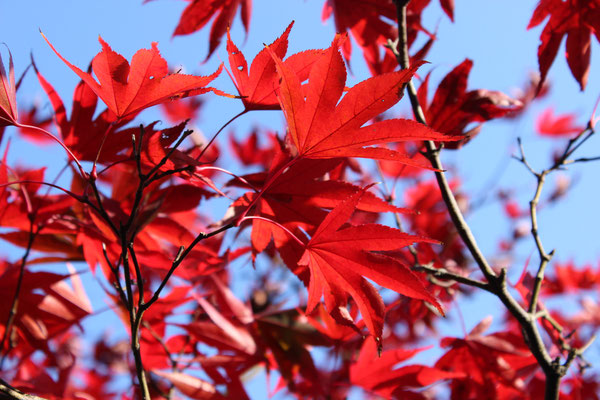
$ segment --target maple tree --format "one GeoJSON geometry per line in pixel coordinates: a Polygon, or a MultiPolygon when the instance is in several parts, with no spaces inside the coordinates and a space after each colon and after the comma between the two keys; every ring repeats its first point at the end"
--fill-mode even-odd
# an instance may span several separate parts
{"type": "Polygon", "coordinates": [[[583,91],[589,79],[591,35],[599,39],[600,4],[595,0],[540,0],[525,30],[544,23],[537,52],[540,76],[531,79],[517,97],[492,89],[469,89],[469,75],[476,64],[470,57],[448,69],[432,91],[434,65],[427,65],[428,54],[437,44],[437,28],[425,27],[424,11],[434,9],[453,23],[457,14],[454,0],[324,0],[322,18],[336,28],[327,47],[290,52],[294,20],[253,57],[234,41],[233,27],[239,12],[246,36],[251,28],[252,0],[188,0],[172,36],[192,35],[210,25],[207,60],[221,50],[227,60],[206,76],[171,69],[155,43],[136,51],[129,61],[99,37],[100,49],[88,66],[75,64],[59,42],[42,35],[45,44],[72,73],[76,85],[69,108],[63,100],[66,95],[46,74],[34,55],[17,80],[12,53],[0,63],[0,241],[11,250],[0,254],[0,287],[6,299],[0,305],[0,399],[246,399],[253,396],[246,383],[258,371],[265,371],[265,392],[300,398],[344,399],[357,393],[366,398],[431,399],[598,399],[599,380],[584,352],[594,343],[599,317],[600,269],[553,260],[555,250],[547,251],[539,221],[544,207],[562,201],[572,185],[563,177],[548,196],[542,193],[549,175],[570,165],[597,162],[600,157],[579,154],[595,133],[595,108],[585,125],[577,122],[580,116],[546,109],[537,114],[536,133],[560,144],[546,169],[534,168],[519,137],[514,159],[535,183],[526,208],[515,188],[490,188],[511,226],[511,236],[499,242],[504,264],[482,250],[467,220],[467,195],[456,172],[442,164],[441,154],[458,153],[484,137],[487,120],[517,121],[548,92],[548,72],[566,35],[566,62],[583,91]],[[487,316],[463,334],[438,330],[439,323],[461,309],[460,298],[486,294],[496,302],[498,327],[487,316]],[[16,158],[13,140],[32,146],[59,145],[66,161],[56,176],[16,158]],[[243,108],[233,118],[211,115],[222,126],[207,139],[193,127],[207,103],[221,99],[243,108]],[[224,138],[221,133],[247,114],[254,115],[275,110],[286,123],[278,132],[265,125],[224,138]],[[101,337],[89,338],[87,321],[103,313],[113,313],[127,333],[126,340],[107,329],[101,337]],[[50,116],[37,105],[17,104],[23,79],[33,78],[45,96],[50,116]],[[555,305],[569,294],[591,292],[597,297],[582,298],[576,313],[555,305]],[[349,77],[350,65],[358,62],[353,46],[360,48],[367,75],[349,77]],[[253,271],[243,290],[238,289],[240,263],[253,271]],[[89,294],[94,282],[102,294],[103,310],[98,310],[89,294]],[[522,258],[517,249],[528,239],[534,254],[522,258]],[[166,123],[145,118],[158,105],[166,123]],[[429,363],[411,360],[433,351],[429,363]],[[228,74],[235,94],[221,84],[228,74]]]}

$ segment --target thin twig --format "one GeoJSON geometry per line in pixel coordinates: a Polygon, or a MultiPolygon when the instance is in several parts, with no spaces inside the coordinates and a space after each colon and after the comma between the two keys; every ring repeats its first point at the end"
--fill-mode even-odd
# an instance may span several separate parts
{"type": "Polygon", "coordinates": [[[185,139],[193,133],[193,130],[187,130],[183,132],[183,133],[177,141],[174,146],[172,146],[164,157],[152,168],[150,172],[145,175],[146,177],[150,177],[162,167],[170,158],[177,149],[183,142],[185,139]]]}
{"type": "Polygon", "coordinates": [[[458,282],[466,285],[476,287],[494,294],[494,292],[489,283],[487,283],[451,272],[443,268],[435,268],[431,266],[427,265],[419,265],[412,268],[417,271],[422,271],[428,273],[436,278],[458,282]]]}
{"type": "MultiPolygon", "coordinates": [[[[393,205],[393,198],[391,190],[388,188],[385,177],[381,168],[380,162],[376,160],[375,163],[378,173],[383,185],[385,195],[385,199],[388,204],[393,205]]],[[[416,248],[412,243],[408,247],[409,251],[413,257],[415,264],[419,264],[418,256],[416,248]]],[[[403,232],[402,223],[399,213],[394,211],[393,213],[395,220],[396,225],[399,230],[403,232]]]]}
{"type": "Polygon", "coordinates": [[[200,153],[196,158],[197,161],[201,159],[201,158],[212,144],[219,134],[230,124],[238,118],[247,113],[249,109],[244,109],[244,110],[234,116],[224,124],[221,127],[213,136],[209,141],[204,147],[200,153]]]}
{"type": "Polygon", "coordinates": [[[200,241],[209,238],[227,230],[235,226],[232,222],[219,228],[212,232],[208,233],[200,232],[187,248],[182,245],[172,263],[172,265],[159,286],[153,295],[151,299],[140,307],[142,310],[146,310],[159,299],[161,293],[170,278],[177,268],[186,257],[200,241]]]}
{"type": "Polygon", "coordinates": [[[118,265],[114,267],[108,255],[106,244],[102,242],[102,247],[103,255],[107,264],[109,267],[115,278],[114,286],[123,304],[129,309],[130,305],[128,304],[128,300],[125,293],[120,281],[120,278],[118,270],[118,265]]]}

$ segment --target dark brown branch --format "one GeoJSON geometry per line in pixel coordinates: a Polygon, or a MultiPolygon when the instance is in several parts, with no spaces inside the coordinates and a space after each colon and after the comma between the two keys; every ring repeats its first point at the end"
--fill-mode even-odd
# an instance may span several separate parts
{"type": "Polygon", "coordinates": [[[412,268],[415,270],[425,272],[436,278],[440,279],[453,281],[461,283],[470,286],[476,287],[489,292],[494,293],[489,283],[487,283],[474,279],[454,273],[442,268],[438,269],[431,266],[425,265],[419,265],[412,268]]]}
{"type": "MultiPolygon", "coordinates": [[[[439,157],[439,150],[433,141],[425,141],[426,155],[432,166],[436,169],[435,174],[443,199],[448,209],[451,218],[459,234],[486,278],[492,281],[496,276],[494,272],[479,248],[474,236],[464,218],[457,202],[453,194],[444,172],[443,166],[439,157]]],[[[407,43],[406,9],[410,0],[396,0],[399,32],[399,42],[396,49],[395,54],[399,63],[403,69],[409,68],[409,59],[407,43]]],[[[427,126],[427,122],[423,110],[419,103],[416,90],[411,80],[407,85],[407,90],[415,117],[418,122],[427,126]]]]}
{"type": "MultiPolygon", "coordinates": [[[[426,141],[426,155],[432,166],[436,169],[435,174],[442,196],[454,225],[473,258],[486,279],[491,292],[497,296],[521,326],[526,343],[546,375],[546,388],[545,399],[550,400],[558,399],[560,380],[566,372],[566,368],[551,358],[541,337],[534,313],[526,312],[508,291],[506,280],[506,270],[502,269],[499,275],[495,273],[480,250],[470,229],[465,220],[447,181],[439,155],[440,150],[432,141],[426,141]]],[[[399,39],[396,48],[392,49],[403,69],[409,68],[409,61],[407,39],[406,9],[410,0],[395,0],[397,11],[399,39]]],[[[423,124],[427,123],[422,109],[419,103],[414,85],[410,80],[407,86],[407,90],[416,120],[423,124]]],[[[574,145],[574,140],[567,150],[565,159],[572,153],[573,148],[577,148],[581,143],[574,145]]],[[[587,140],[588,136],[581,140],[587,140]]]]}
{"type": "MultiPolygon", "coordinates": [[[[161,346],[170,362],[172,371],[175,372],[179,371],[177,361],[173,357],[166,344],[162,337],[160,337],[148,322],[144,320],[143,327],[148,330],[151,335],[161,346]]],[[[169,391],[170,392],[161,394],[164,398],[171,399],[173,396],[175,387],[171,382],[170,386],[169,391]]],[[[154,384],[158,389],[158,385],[154,384]]]]}
{"type": "Polygon", "coordinates": [[[123,288],[121,284],[118,269],[118,265],[114,267],[108,255],[106,245],[105,243],[102,243],[103,256],[104,256],[106,262],[114,276],[115,279],[114,286],[123,304],[129,309],[130,307],[129,303],[123,288]]]}
{"type": "Polygon", "coordinates": [[[541,173],[536,173],[527,162],[524,154],[522,145],[520,139],[519,141],[521,156],[520,160],[532,173],[537,179],[537,186],[533,197],[530,204],[531,233],[536,245],[540,259],[540,263],[537,272],[528,310],[530,314],[535,314],[537,310],[537,303],[544,277],[545,269],[554,254],[554,251],[547,253],[544,248],[538,231],[537,212],[537,208],[543,187],[545,182],[545,178],[549,171],[546,170],[541,173]]]}
{"type": "Polygon", "coordinates": [[[133,243],[129,242],[128,247],[129,253],[136,272],[136,278],[138,289],[138,309],[144,302],[144,282],[140,266],[137,260],[137,257],[135,253],[133,243]]]}

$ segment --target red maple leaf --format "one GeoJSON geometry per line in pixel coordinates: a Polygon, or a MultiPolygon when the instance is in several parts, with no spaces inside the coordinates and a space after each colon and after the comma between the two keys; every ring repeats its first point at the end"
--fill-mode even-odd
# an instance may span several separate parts
{"type": "Polygon", "coordinates": [[[566,59],[572,74],[579,83],[581,90],[585,89],[589,71],[591,48],[591,35],[595,34],[600,41],[600,0],[540,0],[527,27],[529,29],[541,24],[548,16],[550,17],[540,36],[540,45],[538,49],[538,59],[541,78],[539,87],[541,87],[556,56],[563,38],[566,34],[566,59]]]}
{"type": "Polygon", "coordinates": [[[580,132],[583,131],[584,127],[575,124],[576,114],[570,114],[554,115],[554,112],[552,108],[546,108],[538,117],[535,124],[536,130],[540,135],[557,138],[564,137],[571,137],[580,132]]]}
{"type": "Polygon", "coordinates": [[[330,48],[316,61],[311,70],[306,90],[301,89],[300,78],[289,66],[282,62],[276,53],[269,49],[276,63],[281,80],[279,97],[289,128],[288,132],[298,157],[315,158],[357,157],[397,161],[425,168],[429,167],[404,154],[388,149],[368,146],[385,143],[412,140],[448,140],[448,137],[414,121],[402,119],[393,119],[380,121],[364,127],[365,123],[388,109],[398,102],[402,96],[404,87],[421,63],[416,64],[409,69],[373,77],[355,85],[340,99],[345,88],[346,72],[344,62],[338,48],[343,37],[337,35],[330,48]]]}
{"type": "MultiPolygon", "coordinates": [[[[308,163],[300,162],[289,169],[289,173],[283,174],[269,188],[256,205],[255,214],[274,220],[292,229],[297,225],[311,234],[326,214],[324,209],[330,209],[337,205],[346,197],[354,192],[359,188],[347,182],[330,180],[321,181],[307,174],[307,170],[313,170],[318,169],[308,163]]],[[[258,220],[254,220],[252,226],[252,233],[251,238],[254,251],[261,252],[266,248],[272,238],[281,233],[273,224],[258,220]]],[[[360,200],[356,209],[369,212],[408,212],[408,210],[393,207],[368,191],[360,200]]],[[[256,194],[249,192],[237,202],[241,205],[245,205],[251,202],[256,194]]]]}
{"type": "Polygon", "coordinates": [[[537,370],[537,364],[535,359],[519,333],[507,332],[500,332],[484,336],[484,332],[490,327],[493,318],[489,317],[478,324],[464,339],[446,337],[441,340],[440,345],[444,348],[449,348],[448,352],[436,362],[435,367],[449,372],[464,373],[465,378],[454,381],[453,385],[459,386],[464,398],[505,398],[500,394],[507,391],[512,394],[511,398],[520,393],[522,388],[522,378],[537,370]]]}
{"type": "MultiPolygon", "coordinates": [[[[362,50],[364,58],[370,70],[373,75],[391,71],[398,66],[398,62],[390,50],[386,49],[382,59],[380,50],[390,40],[395,40],[397,36],[397,26],[396,22],[397,10],[393,0],[327,0],[324,5],[322,15],[322,21],[326,20],[333,14],[337,33],[349,32],[362,50]]],[[[407,29],[408,33],[407,42],[409,49],[417,37],[418,32],[423,32],[431,39],[436,38],[421,25],[421,16],[425,8],[430,4],[430,0],[414,0],[408,3],[407,14],[407,29]]],[[[452,21],[453,19],[454,0],[440,0],[441,7],[452,21]]],[[[343,47],[343,53],[346,60],[350,61],[352,50],[352,44],[348,40],[343,47]]],[[[427,44],[422,50],[427,51],[427,44]]]]}
{"type": "MultiPolygon", "coordinates": [[[[50,338],[55,337],[92,312],[91,306],[78,275],[72,270],[71,280],[73,284],[73,289],[63,280],[68,276],[45,272],[31,272],[27,271],[24,273],[22,290],[19,297],[19,308],[14,323],[17,346],[15,351],[22,354],[32,352],[37,349],[44,348],[43,344],[50,338]]],[[[19,269],[17,265],[1,262],[0,267],[0,288],[8,300],[13,298],[19,273],[19,269]]],[[[1,320],[0,331],[3,335],[11,304],[10,301],[4,301],[0,306],[0,312],[1,320]]],[[[4,346],[10,346],[6,342],[4,346]]]]}
{"type": "Polygon", "coordinates": [[[443,314],[442,308],[437,301],[424,287],[420,279],[396,259],[381,254],[382,251],[395,250],[416,242],[433,242],[432,240],[408,234],[396,229],[376,224],[367,224],[359,226],[351,226],[340,229],[353,213],[365,191],[365,188],[355,193],[331,211],[319,226],[308,243],[298,264],[307,266],[311,272],[308,287],[308,295],[307,314],[316,308],[323,295],[327,311],[340,322],[348,323],[347,298],[349,294],[356,302],[368,329],[377,339],[381,339],[385,307],[382,299],[375,288],[365,278],[369,279],[400,294],[432,303],[443,314]]]}
{"type": "Polygon", "coordinates": [[[218,400],[219,399],[225,399],[216,389],[211,383],[198,377],[180,372],[166,372],[156,369],[151,371],[157,375],[168,380],[170,383],[182,393],[191,398],[203,400],[210,399],[218,400]]]}
{"type": "MultiPolygon", "coordinates": [[[[275,62],[266,49],[261,50],[254,59],[249,70],[245,57],[232,41],[228,32],[227,48],[232,78],[247,111],[252,110],[278,110],[280,106],[276,96],[279,78],[276,69],[275,62]]],[[[292,55],[284,63],[299,76],[300,81],[306,80],[313,64],[323,52],[319,50],[310,50],[292,55]]],[[[293,21],[278,39],[268,46],[279,58],[283,59],[287,51],[289,34],[293,25],[293,21]]]]}
{"type": "Polygon", "coordinates": [[[556,295],[569,293],[573,293],[579,290],[588,290],[592,289],[600,283],[600,270],[589,265],[582,266],[576,266],[573,261],[561,263],[554,263],[553,268],[553,275],[547,278],[543,287],[543,293],[547,295],[556,295]]]}
{"type": "Polygon", "coordinates": [[[92,68],[97,78],[98,82],[90,74],[83,71],[66,60],[44,36],[47,42],[60,59],[80,77],[104,102],[111,111],[120,119],[129,115],[135,114],[142,110],[175,98],[181,98],[213,91],[219,93],[216,89],[204,87],[221,73],[222,66],[212,74],[206,77],[180,74],[168,74],[167,62],[159,53],[156,42],[152,42],[152,49],[139,49],[133,57],[130,65],[124,57],[112,50],[106,42],[99,38],[103,50],[95,56],[92,62],[92,68]]]}
{"type": "Polygon", "coordinates": [[[259,146],[259,133],[257,130],[253,130],[243,141],[237,141],[232,133],[229,138],[230,147],[233,153],[243,165],[247,166],[256,164],[267,167],[270,165],[275,153],[272,149],[277,149],[279,145],[278,139],[275,133],[271,131],[265,132],[260,132],[260,136],[267,136],[270,146],[259,146]]]}
{"type": "Polygon", "coordinates": [[[107,109],[94,118],[99,98],[85,81],[80,81],[74,90],[70,119],[67,115],[66,109],[62,100],[54,88],[38,70],[36,64],[32,61],[33,66],[41,85],[48,97],[54,111],[54,120],[63,142],[79,160],[94,161],[98,155],[99,162],[113,162],[122,157],[118,156],[121,151],[131,147],[131,137],[115,131],[130,121],[127,117],[117,122],[117,118],[111,110],[107,109]],[[104,141],[103,150],[99,155],[97,154],[104,141]]]}
{"type": "Polygon", "coordinates": [[[449,372],[433,367],[422,365],[409,365],[394,369],[396,365],[411,358],[427,348],[409,350],[401,349],[396,349],[385,351],[379,355],[376,342],[371,338],[367,338],[364,342],[358,358],[355,363],[350,366],[350,382],[385,398],[405,398],[414,392],[405,390],[412,388],[423,388],[441,380],[467,377],[462,372],[449,372]]]}
{"type": "MultiPolygon", "coordinates": [[[[246,187],[251,184],[254,189],[262,188],[261,193],[249,192],[232,204],[232,208],[246,210],[249,204],[256,204],[253,214],[281,224],[290,229],[299,227],[311,235],[326,216],[326,209],[332,209],[344,199],[356,192],[360,188],[347,182],[323,178],[342,163],[341,159],[314,160],[301,159],[281,173],[282,166],[291,160],[275,142],[275,153],[268,172],[245,175],[243,184],[240,180],[234,180],[230,184],[246,187]]],[[[252,222],[252,244],[254,253],[259,253],[265,250],[273,237],[277,248],[280,240],[289,239],[275,224],[255,218],[252,222]]],[[[380,212],[393,212],[410,213],[411,211],[393,206],[367,191],[361,198],[357,205],[358,210],[375,213],[380,212]]]]}
{"type": "Polygon", "coordinates": [[[199,114],[199,110],[203,103],[201,99],[197,97],[191,97],[185,99],[167,102],[160,105],[163,114],[170,123],[177,124],[185,120],[196,120],[199,114]]]}
{"type": "Polygon", "coordinates": [[[432,129],[450,135],[463,140],[445,147],[456,148],[466,143],[480,131],[481,124],[465,132],[466,126],[473,122],[482,122],[501,117],[522,107],[522,102],[513,99],[501,92],[483,89],[467,91],[467,82],[473,63],[470,59],[466,59],[443,78],[437,89],[430,105],[426,108],[427,100],[429,73],[418,91],[420,103],[423,107],[427,122],[432,129]]]}
{"type": "Polygon", "coordinates": [[[9,74],[7,75],[1,55],[0,56],[0,127],[17,124],[16,123],[18,115],[16,100],[16,89],[14,71],[14,67],[11,53],[9,52],[9,74]]]}
{"type": "Polygon", "coordinates": [[[252,5],[252,0],[191,0],[189,5],[185,9],[182,14],[179,22],[172,36],[191,34],[203,28],[216,15],[211,28],[209,43],[209,52],[206,58],[210,57],[220,43],[221,39],[233,22],[239,7],[241,10],[241,19],[245,30],[247,34],[249,28],[252,5]]]}

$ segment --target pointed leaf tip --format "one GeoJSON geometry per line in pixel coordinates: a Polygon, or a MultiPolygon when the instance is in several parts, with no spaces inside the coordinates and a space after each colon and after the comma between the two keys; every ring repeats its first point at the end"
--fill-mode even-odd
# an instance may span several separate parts
{"type": "Polygon", "coordinates": [[[101,52],[96,55],[92,62],[92,68],[98,80],[94,79],[92,75],[83,71],[66,60],[44,36],[46,41],[59,58],[81,78],[104,101],[107,106],[119,119],[136,114],[142,110],[174,98],[181,98],[213,91],[217,94],[225,94],[219,90],[206,86],[221,72],[222,64],[214,74],[207,76],[200,76],[177,74],[169,74],[167,63],[158,50],[157,43],[153,42],[150,49],[142,49],[137,51],[132,58],[130,65],[124,57],[112,50],[108,44],[99,35],[98,39],[102,47],[101,52]]]}

